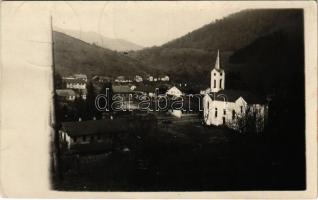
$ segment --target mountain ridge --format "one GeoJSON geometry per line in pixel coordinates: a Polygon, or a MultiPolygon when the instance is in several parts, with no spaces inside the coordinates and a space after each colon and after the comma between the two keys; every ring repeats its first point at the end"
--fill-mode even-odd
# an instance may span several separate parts
{"type": "Polygon", "coordinates": [[[95,75],[106,75],[117,76],[121,75],[132,76],[138,74],[142,75],[148,72],[148,68],[138,61],[122,53],[103,48],[94,44],[90,44],[86,42],[57,31],[53,31],[54,45],[54,55],[56,70],[61,76],[66,76],[71,75],[75,73],[84,73],[91,77],[95,75]]]}
{"type": "Polygon", "coordinates": [[[86,42],[90,44],[94,44],[104,48],[110,49],[110,50],[123,52],[126,51],[134,51],[143,49],[144,47],[140,45],[130,41],[123,39],[119,38],[117,39],[109,38],[93,31],[84,31],[70,30],[58,28],[56,28],[56,31],[63,33],[70,36],[86,42]]]}

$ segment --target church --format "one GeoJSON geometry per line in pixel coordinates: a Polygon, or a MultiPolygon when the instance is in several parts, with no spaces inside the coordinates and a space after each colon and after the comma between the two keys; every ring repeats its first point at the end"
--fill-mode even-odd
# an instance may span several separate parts
{"type": "Polygon", "coordinates": [[[225,90],[225,71],[221,68],[220,63],[220,56],[218,51],[215,65],[211,72],[211,79],[210,88],[204,91],[203,104],[203,115],[205,124],[209,126],[211,125],[218,126],[225,126],[230,128],[241,132],[245,131],[262,132],[264,129],[267,113],[268,108],[264,100],[257,97],[251,93],[246,91],[236,90],[225,90]]]}

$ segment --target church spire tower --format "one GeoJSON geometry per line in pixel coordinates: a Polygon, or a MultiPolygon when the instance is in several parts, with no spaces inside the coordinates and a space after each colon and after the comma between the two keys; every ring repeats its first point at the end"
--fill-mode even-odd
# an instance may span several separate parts
{"type": "Polygon", "coordinates": [[[219,51],[218,49],[217,54],[215,65],[211,72],[211,84],[210,86],[211,92],[217,92],[221,90],[224,90],[225,86],[225,73],[223,69],[221,69],[220,62],[220,56],[219,51]]]}
{"type": "Polygon", "coordinates": [[[220,70],[220,66],[219,55],[219,49],[217,52],[217,56],[216,60],[215,67],[216,70],[220,70]]]}

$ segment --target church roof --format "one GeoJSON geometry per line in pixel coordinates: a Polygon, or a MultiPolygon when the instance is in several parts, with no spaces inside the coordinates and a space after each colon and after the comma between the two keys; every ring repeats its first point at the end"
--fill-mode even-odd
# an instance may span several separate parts
{"type": "Polygon", "coordinates": [[[264,104],[265,102],[265,100],[255,95],[250,92],[241,90],[222,90],[216,93],[211,93],[210,96],[213,99],[220,101],[234,102],[241,97],[249,104],[264,104]]]}
{"type": "Polygon", "coordinates": [[[217,55],[214,68],[216,71],[221,72],[225,70],[221,69],[220,63],[220,59],[219,50],[217,51],[217,55]]]}

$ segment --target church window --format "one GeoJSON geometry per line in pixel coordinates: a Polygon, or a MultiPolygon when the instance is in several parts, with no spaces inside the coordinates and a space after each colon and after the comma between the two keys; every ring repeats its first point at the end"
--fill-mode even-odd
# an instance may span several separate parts
{"type": "Polygon", "coordinates": [[[214,88],[216,88],[216,80],[214,80],[214,88]]]}
{"type": "Polygon", "coordinates": [[[215,108],[215,117],[217,117],[217,108],[215,108]]]}
{"type": "Polygon", "coordinates": [[[240,106],[241,113],[243,113],[243,106],[240,106]]]}
{"type": "Polygon", "coordinates": [[[220,76],[222,76],[222,72],[221,71],[220,76]]]}
{"type": "Polygon", "coordinates": [[[232,118],[234,121],[235,117],[236,114],[234,109],[232,112],[232,118]]]}
{"type": "Polygon", "coordinates": [[[220,88],[222,88],[222,79],[220,79],[220,88]]]}
{"type": "Polygon", "coordinates": [[[214,76],[216,76],[216,73],[214,73],[214,76]]]}
{"type": "Polygon", "coordinates": [[[223,110],[224,115],[226,115],[226,109],[223,110]]]}

